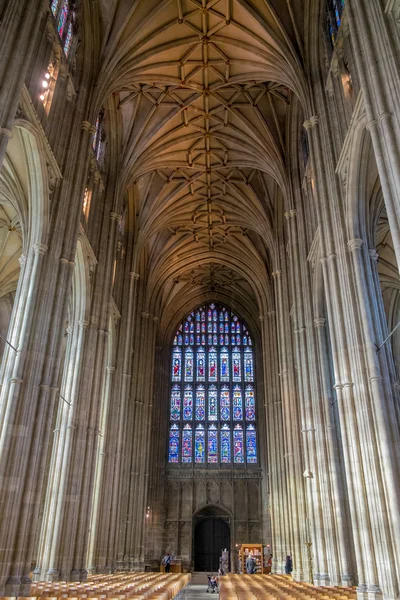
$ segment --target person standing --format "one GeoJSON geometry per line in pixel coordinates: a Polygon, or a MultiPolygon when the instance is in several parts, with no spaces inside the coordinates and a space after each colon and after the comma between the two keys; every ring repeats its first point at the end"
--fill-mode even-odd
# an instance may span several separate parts
{"type": "Polygon", "coordinates": [[[246,561],[246,569],[248,574],[254,574],[256,569],[256,562],[254,558],[252,553],[250,553],[246,561]]]}
{"type": "Polygon", "coordinates": [[[162,562],[165,568],[165,573],[170,573],[171,563],[171,557],[169,553],[165,555],[162,562]]]}
{"type": "Polygon", "coordinates": [[[270,554],[268,559],[267,562],[267,574],[270,574],[272,569],[272,562],[273,556],[274,555],[270,554]]]}
{"type": "Polygon", "coordinates": [[[293,564],[291,555],[287,555],[285,565],[285,574],[291,574],[293,570],[293,564]]]}

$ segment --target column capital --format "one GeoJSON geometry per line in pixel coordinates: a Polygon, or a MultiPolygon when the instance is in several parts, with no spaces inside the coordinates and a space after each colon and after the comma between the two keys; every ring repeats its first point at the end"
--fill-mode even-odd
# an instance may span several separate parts
{"type": "Polygon", "coordinates": [[[348,241],[347,244],[348,246],[351,251],[360,249],[364,243],[362,239],[358,238],[354,238],[354,239],[348,241]]]}
{"type": "Polygon", "coordinates": [[[155,316],[153,318],[153,322],[155,323],[159,321],[159,317],[155,316]]]}
{"type": "Polygon", "coordinates": [[[325,325],[326,319],[322,317],[318,317],[313,320],[315,327],[323,327],[325,325]]]}
{"type": "Polygon", "coordinates": [[[146,312],[142,312],[141,314],[142,318],[147,319],[150,317],[150,314],[146,312]]]}
{"type": "Polygon", "coordinates": [[[379,258],[379,255],[375,248],[373,248],[368,250],[371,261],[376,262],[378,262],[379,258]]]}
{"type": "Polygon", "coordinates": [[[282,273],[282,271],[281,270],[277,270],[273,272],[272,273],[272,277],[275,279],[280,277],[282,273]]]}
{"type": "Polygon", "coordinates": [[[117,213],[112,211],[111,213],[110,211],[110,217],[113,222],[114,220],[119,222],[121,219],[121,215],[117,213]]]}
{"type": "Polygon", "coordinates": [[[276,311],[274,310],[272,310],[267,313],[269,318],[274,318],[276,314],[276,311]]]}
{"type": "Polygon", "coordinates": [[[21,268],[23,267],[23,266],[26,262],[27,258],[25,254],[22,254],[19,258],[18,260],[21,268]]]}
{"type": "Polygon", "coordinates": [[[84,329],[87,329],[89,326],[89,321],[82,319],[78,321],[79,326],[84,329]]]}
{"type": "Polygon", "coordinates": [[[44,255],[47,251],[48,250],[48,246],[42,243],[36,243],[38,244],[34,244],[33,249],[35,255],[38,254],[44,255]]]}
{"type": "Polygon", "coordinates": [[[140,276],[139,274],[134,272],[130,272],[130,275],[131,279],[138,280],[140,276]]]}
{"type": "Polygon", "coordinates": [[[13,133],[11,129],[7,128],[0,128],[0,135],[3,135],[10,139],[12,137],[12,133],[13,133]]]}
{"type": "Polygon", "coordinates": [[[295,217],[297,213],[297,210],[295,209],[290,209],[290,210],[284,213],[285,218],[288,220],[295,217]]]}
{"type": "Polygon", "coordinates": [[[110,373],[114,373],[116,369],[116,367],[114,366],[107,366],[106,369],[107,372],[110,373]]]}
{"type": "Polygon", "coordinates": [[[89,132],[94,134],[96,131],[96,127],[89,122],[87,121],[82,121],[81,125],[81,129],[89,132]]]}
{"type": "Polygon", "coordinates": [[[307,120],[303,123],[303,127],[307,130],[311,129],[312,128],[316,125],[319,124],[319,118],[317,115],[313,115],[307,120]]]}

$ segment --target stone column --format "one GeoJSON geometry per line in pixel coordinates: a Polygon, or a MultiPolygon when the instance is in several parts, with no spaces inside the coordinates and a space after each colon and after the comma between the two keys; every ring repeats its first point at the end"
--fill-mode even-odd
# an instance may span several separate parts
{"type": "Polygon", "coordinates": [[[290,373],[291,366],[290,332],[287,326],[287,320],[289,316],[289,309],[287,303],[287,294],[283,295],[282,270],[276,270],[272,275],[275,285],[275,303],[277,310],[277,315],[279,350],[279,360],[281,384],[282,410],[284,433],[286,470],[287,476],[288,502],[288,509],[290,522],[289,541],[292,546],[285,551],[293,553],[294,563],[294,576],[299,580],[304,580],[305,574],[305,560],[304,531],[303,526],[306,518],[302,470],[302,452],[299,425],[300,421],[298,413],[296,391],[292,373],[290,373]]]}
{"type": "MultiPolygon", "coordinates": [[[[370,529],[375,543],[375,553],[379,584],[384,591],[385,597],[396,598],[400,591],[399,576],[394,569],[387,569],[384,565],[395,564],[400,550],[400,492],[397,484],[400,479],[399,461],[400,443],[399,431],[390,383],[381,362],[384,356],[377,353],[376,344],[377,334],[376,327],[366,274],[366,267],[363,254],[363,239],[354,239],[347,242],[352,254],[356,286],[357,302],[359,310],[361,330],[359,343],[362,347],[369,390],[364,396],[364,404],[365,416],[368,420],[363,440],[364,472],[368,489],[375,489],[375,494],[368,494],[369,502],[370,529]]],[[[377,581],[370,583],[371,592],[379,593],[377,581]]]]}
{"type": "MultiPolygon", "coordinates": [[[[291,284],[294,301],[292,309],[297,357],[297,374],[299,385],[299,392],[301,423],[305,463],[304,475],[307,494],[307,520],[304,524],[306,543],[312,542],[313,568],[313,582],[328,586],[330,582],[326,553],[326,543],[322,510],[321,506],[324,480],[320,476],[317,454],[316,420],[320,411],[319,400],[319,385],[310,374],[311,369],[315,374],[316,369],[314,349],[311,344],[313,331],[308,334],[305,302],[308,296],[310,283],[308,277],[304,276],[300,257],[298,235],[298,217],[297,210],[293,209],[285,213],[289,229],[291,273],[291,284]]],[[[323,448],[319,443],[318,454],[321,460],[323,454],[323,448]]],[[[311,568],[307,577],[311,577],[311,568]]]]}
{"type": "Polygon", "coordinates": [[[0,160],[0,169],[3,163],[8,141],[12,133],[12,128],[25,79],[35,45],[41,19],[43,15],[43,0],[9,0],[6,4],[0,25],[0,160]]]}
{"type": "Polygon", "coordinates": [[[269,492],[270,498],[269,510],[272,524],[272,534],[273,572],[282,572],[289,544],[289,518],[285,463],[284,436],[282,410],[282,403],[278,380],[279,368],[277,345],[276,320],[276,311],[268,311],[268,320],[260,315],[262,333],[263,347],[265,402],[268,449],[269,492]]]}
{"type": "Polygon", "coordinates": [[[106,567],[113,565],[117,559],[118,528],[120,524],[119,517],[120,513],[119,508],[121,506],[123,483],[122,479],[125,454],[124,449],[127,442],[126,435],[126,426],[127,416],[129,412],[129,395],[131,387],[132,373],[132,337],[134,332],[135,322],[135,303],[137,292],[137,283],[139,279],[139,274],[130,271],[129,276],[129,286],[127,308],[126,312],[123,316],[121,327],[124,331],[125,336],[121,350],[122,367],[120,375],[120,397],[119,410],[116,416],[116,420],[115,461],[115,468],[110,462],[110,469],[113,469],[114,484],[111,499],[111,513],[105,512],[105,519],[110,518],[110,529],[109,538],[106,549],[106,567]]]}
{"type": "Polygon", "coordinates": [[[88,565],[87,569],[89,573],[94,573],[98,572],[98,560],[95,554],[96,543],[101,534],[99,525],[103,525],[107,532],[107,523],[100,521],[100,509],[102,498],[110,484],[104,477],[104,465],[107,455],[106,453],[109,446],[109,438],[113,435],[113,431],[109,426],[110,399],[115,370],[115,366],[107,366],[106,371],[107,371],[104,394],[103,403],[101,410],[100,424],[101,436],[98,448],[98,454],[96,466],[91,513],[87,557],[88,555],[88,565]]]}
{"type": "Polygon", "coordinates": [[[330,546],[329,556],[330,568],[333,573],[337,573],[335,583],[345,586],[350,586],[355,584],[354,571],[354,552],[352,538],[349,534],[350,527],[348,508],[348,499],[345,489],[345,481],[341,463],[342,452],[338,442],[338,434],[333,407],[338,401],[332,387],[329,365],[329,352],[326,329],[326,320],[320,317],[313,319],[317,334],[319,357],[319,368],[321,375],[321,391],[323,410],[323,421],[320,425],[322,430],[321,434],[326,441],[327,451],[327,459],[325,467],[330,488],[325,510],[329,511],[329,518],[333,523],[328,529],[327,541],[330,546]]]}
{"type": "Polygon", "coordinates": [[[392,237],[398,266],[400,269],[400,134],[399,127],[400,111],[398,99],[400,95],[400,81],[398,60],[388,25],[387,17],[384,13],[383,3],[378,0],[353,0],[346,5],[354,53],[354,57],[360,81],[368,122],[367,127],[370,131],[392,237]]]}
{"type": "Polygon", "coordinates": [[[82,357],[85,345],[85,339],[89,323],[81,319],[69,332],[74,332],[66,354],[63,380],[59,405],[56,428],[54,434],[53,448],[47,490],[43,523],[37,560],[37,568],[41,570],[41,579],[51,581],[58,579],[60,572],[56,566],[60,543],[60,534],[64,517],[65,505],[64,498],[67,493],[68,477],[70,466],[70,456],[73,439],[78,399],[78,394],[82,365],[82,357]],[[61,397],[65,398],[66,403],[61,397]]]}

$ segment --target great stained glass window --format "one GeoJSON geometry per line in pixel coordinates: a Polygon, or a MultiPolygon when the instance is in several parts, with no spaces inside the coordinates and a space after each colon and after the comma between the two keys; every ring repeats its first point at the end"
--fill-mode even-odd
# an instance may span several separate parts
{"type": "Polygon", "coordinates": [[[211,303],[200,307],[190,313],[177,329],[173,338],[170,399],[169,464],[216,465],[258,465],[257,446],[255,383],[255,371],[252,339],[245,323],[224,306],[211,303]]]}
{"type": "Polygon", "coordinates": [[[60,38],[61,44],[67,59],[69,57],[76,27],[76,18],[74,0],[51,0],[51,11],[56,21],[58,34],[60,38]]]}

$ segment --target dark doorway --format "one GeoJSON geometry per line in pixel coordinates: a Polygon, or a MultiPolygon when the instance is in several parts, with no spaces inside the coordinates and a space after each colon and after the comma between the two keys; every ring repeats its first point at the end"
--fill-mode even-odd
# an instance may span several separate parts
{"type": "Polygon", "coordinates": [[[217,571],[219,567],[219,560],[223,549],[230,550],[230,532],[229,527],[223,519],[212,516],[201,519],[195,526],[194,539],[194,567],[196,571],[217,571]]]}

